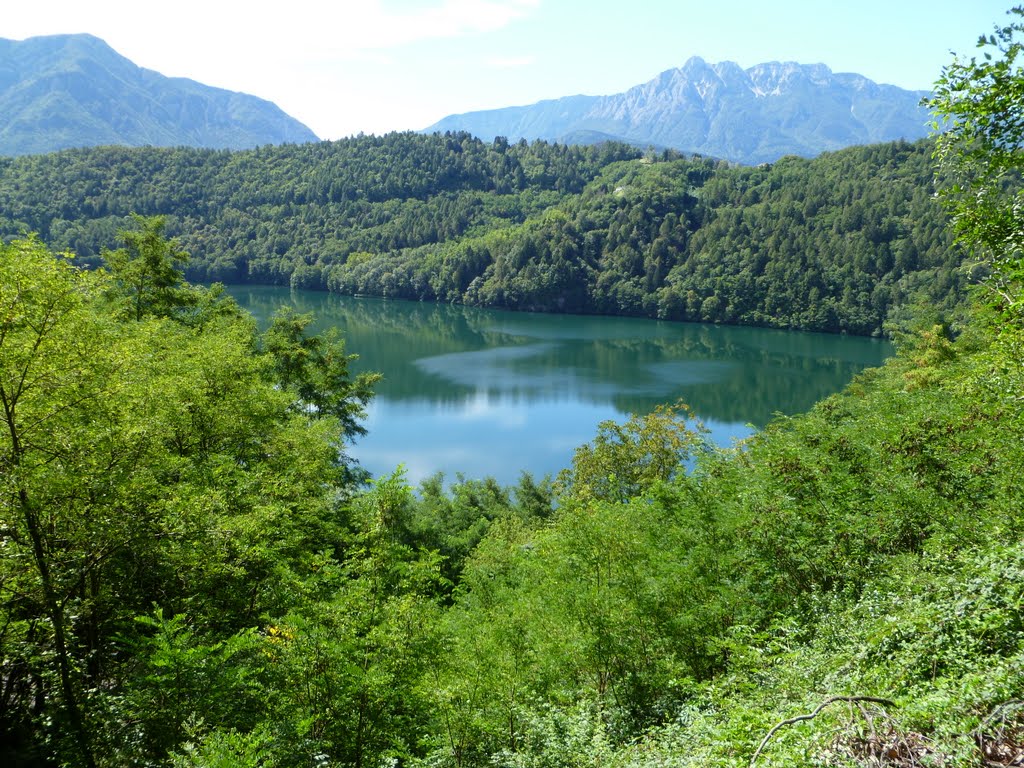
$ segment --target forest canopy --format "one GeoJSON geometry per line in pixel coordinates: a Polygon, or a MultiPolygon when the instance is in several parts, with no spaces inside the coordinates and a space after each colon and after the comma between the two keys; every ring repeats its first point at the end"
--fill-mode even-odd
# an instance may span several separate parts
{"type": "Polygon", "coordinates": [[[192,256],[186,272],[191,280],[281,284],[359,294],[547,311],[625,315],[880,335],[888,322],[902,323],[908,303],[925,303],[946,314],[963,299],[962,260],[935,199],[930,142],[886,144],[848,149],[814,159],[788,158],[752,169],[670,152],[648,153],[613,143],[592,147],[480,141],[466,134],[391,134],[238,152],[147,148],[97,148],[0,161],[0,239],[36,232],[51,248],[72,250],[83,263],[95,263],[136,214],[165,216],[167,229],[192,256]]]}
{"type": "Polygon", "coordinates": [[[339,340],[306,335],[306,318],[285,313],[263,334],[218,291],[188,285],[172,267],[181,246],[162,240],[160,220],[139,219],[107,270],[84,270],[29,238],[0,248],[0,395],[4,428],[0,446],[0,625],[2,757],[8,765],[359,766],[402,763],[411,766],[744,765],[765,751],[776,764],[869,763],[881,751],[944,755],[950,765],[970,765],[981,749],[999,752],[1014,727],[1024,659],[1020,622],[1024,441],[1021,313],[983,309],[955,342],[938,326],[902,339],[900,355],[802,416],[779,420],[737,450],[716,451],[678,407],[603,426],[554,483],[525,477],[512,489],[484,479],[409,487],[400,470],[369,482],[344,456],[344,437],[355,433],[371,380],[349,377],[339,340]],[[860,706],[822,708],[814,725],[762,740],[777,724],[830,701],[860,706]]]}

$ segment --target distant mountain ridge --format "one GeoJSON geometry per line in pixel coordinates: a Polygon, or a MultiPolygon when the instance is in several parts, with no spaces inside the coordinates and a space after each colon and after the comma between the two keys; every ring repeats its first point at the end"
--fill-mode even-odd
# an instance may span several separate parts
{"type": "Polygon", "coordinates": [[[38,154],[73,147],[105,145],[154,146],[183,146],[239,149],[268,144],[295,143],[319,140],[311,130],[268,101],[249,95],[207,86],[186,78],[171,78],[135,65],[95,36],[85,34],[32,37],[22,41],[0,39],[0,155],[38,154]]]}
{"type": "Polygon", "coordinates": [[[762,63],[745,70],[732,61],[712,64],[693,56],[680,68],[665,71],[652,80],[621,93],[607,96],[570,96],[529,105],[451,115],[429,127],[424,132],[467,131],[489,141],[499,135],[515,141],[521,138],[586,142],[612,138],[633,144],[661,146],[751,164],[771,162],[787,154],[809,157],[848,146],[905,139],[914,140],[928,135],[928,112],[919,104],[929,93],[880,84],[858,74],[832,72],[826,65],[789,62],[762,63]]]}

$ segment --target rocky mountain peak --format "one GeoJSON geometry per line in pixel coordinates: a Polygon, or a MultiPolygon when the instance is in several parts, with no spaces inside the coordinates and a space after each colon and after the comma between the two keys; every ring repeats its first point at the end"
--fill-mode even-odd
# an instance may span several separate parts
{"type": "Polygon", "coordinates": [[[551,103],[516,108],[514,114],[507,110],[493,110],[448,117],[426,130],[466,130],[487,139],[499,134],[512,138],[559,140],[564,137],[594,136],[721,157],[743,163],[771,162],[786,154],[809,156],[855,144],[926,137],[928,116],[919,105],[924,92],[881,86],[857,74],[835,74],[826,64],[802,64],[791,61],[761,63],[746,69],[734,62],[709,63],[699,56],[691,56],[679,68],[667,70],[623,93],[599,97],[579,97],[559,111],[552,108],[551,103]]]}

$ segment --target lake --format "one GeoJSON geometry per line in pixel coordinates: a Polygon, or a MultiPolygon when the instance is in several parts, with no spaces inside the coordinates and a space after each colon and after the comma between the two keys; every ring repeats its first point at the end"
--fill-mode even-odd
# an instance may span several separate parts
{"type": "Polygon", "coordinates": [[[348,352],[360,355],[352,370],[383,373],[364,424],[368,431],[348,452],[375,476],[391,473],[401,463],[413,484],[440,470],[450,481],[459,473],[475,479],[490,475],[507,484],[516,482],[524,469],[539,478],[569,465],[575,447],[592,440],[601,420],[625,420],[630,413],[649,413],[659,404],[685,400],[719,445],[728,445],[768,423],[775,413],[796,414],[843,387],[862,369],[879,365],[894,351],[888,342],[866,338],[613,317],[520,313],[460,306],[345,296],[277,287],[231,286],[227,291],[264,326],[278,306],[288,304],[316,316],[315,331],[335,326],[345,339],[348,352]]]}

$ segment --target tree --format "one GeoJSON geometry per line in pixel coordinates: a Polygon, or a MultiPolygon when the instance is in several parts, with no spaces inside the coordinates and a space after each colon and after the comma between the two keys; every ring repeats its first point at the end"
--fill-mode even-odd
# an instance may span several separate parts
{"type": "MultiPolygon", "coordinates": [[[[87,305],[99,282],[79,273],[68,262],[51,258],[37,240],[26,240],[0,248],[0,427],[0,540],[4,549],[4,566],[0,572],[0,588],[7,621],[19,624],[42,619],[49,627],[5,634],[3,677],[16,686],[18,677],[41,678],[40,656],[50,655],[61,702],[57,724],[72,734],[80,763],[91,767],[96,764],[81,704],[82,694],[69,642],[67,608],[69,583],[87,577],[96,548],[82,552],[80,536],[87,515],[72,513],[88,490],[68,488],[64,471],[71,456],[63,448],[73,441],[79,426],[73,416],[107,395],[102,363],[95,355],[99,338],[87,305]],[[17,569],[16,562],[31,564],[17,569]],[[49,653],[38,653],[42,645],[49,653]]],[[[45,682],[26,684],[25,704],[32,700],[31,694],[45,695],[45,682]]]]}
{"type": "Polygon", "coordinates": [[[945,121],[946,132],[939,137],[936,154],[949,181],[942,193],[960,241],[975,251],[988,273],[982,272],[982,286],[988,293],[988,306],[997,335],[983,358],[987,365],[976,367],[972,385],[997,399],[1010,392],[1018,415],[1024,406],[1021,387],[1024,380],[1024,182],[1024,41],[1024,5],[1010,9],[1013,21],[978,40],[978,48],[983,51],[982,60],[957,58],[943,72],[929,106],[945,121]]]}
{"type": "Polygon", "coordinates": [[[624,502],[647,491],[659,481],[665,482],[685,472],[686,463],[707,449],[703,426],[697,422],[692,429],[686,423],[690,416],[689,408],[681,403],[674,406],[659,406],[652,413],[642,416],[634,414],[623,424],[610,420],[598,424],[598,434],[593,443],[580,446],[574,454],[571,469],[561,471],[558,481],[562,495],[585,499],[599,499],[624,502]]]}
{"type": "MultiPolygon", "coordinates": [[[[368,396],[368,388],[349,390],[344,356],[335,359],[336,346],[301,335],[299,347],[313,352],[297,371],[325,391],[322,409],[314,408],[295,382],[282,387],[272,355],[260,352],[254,323],[233,313],[211,314],[200,324],[159,316],[150,303],[140,317],[110,303],[117,281],[103,271],[83,271],[31,238],[0,247],[0,567],[0,728],[15,759],[36,753],[40,761],[84,766],[160,761],[181,744],[189,720],[200,715],[210,728],[251,728],[258,717],[249,686],[233,670],[248,657],[253,628],[266,617],[282,616],[319,580],[327,562],[342,556],[344,535],[338,500],[351,490],[337,455],[342,413],[353,427],[360,402],[346,410],[345,392],[368,396]]],[[[217,299],[182,282],[180,288],[212,308],[217,299]]]]}
{"type": "Polygon", "coordinates": [[[115,251],[106,251],[103,256],[114,279],[114,297],[128,316],[138,321],[148,316],[170,316],[176,309],[196,303],[198,295],[185,284],[183,268],[189,259],[189,254],[180,248],[175,240],[164,237],[166,220],[163,216],[145,217],[133,213],[132,217],[137,229],[118,232],[125,246],[115,251]]]}
{"type": "Polygon", "coordinates": [[[284,308],[278,311],[263,338],[263,347],[272,359],[274,372],[281,387],[293,393],[298,398],[299,406],[314,416],[333,416],[340,421],[345,438],[365,434],[365,430],[358,422],[365,415],[364,407],[373,396],[372,385],[380,378],[379,374],[361,374],[351,378],[347,367],[357,356],[346,354],[343,341],[338,338],[336,330],[332,329],[321,335],[308,335],[307,330],[313,319],[312,314],[300,315],[290,308],[284,308]]]}
{"type": "Polygon", "coordinates": [[[942,130],[937,139],[936,156],[947,182],[940,192],[951,214],[958,238],[993,269],[987,283],[999,308],[1021,314],[1021,285],[1024,280],[1024,188],[1021,183],[1024,166],[1024,45],[1019,38],[1024,31],[1024,7],[1017,6],[1008,12],[1014,19],[1006,26],[997,26],[992,34],[982,35],[977,43],[983,57],[957,58],[944,69],[929,105],[937,116],[936,129],[942,130]]]}
{"type": "MultiPolygon", "coordinates": [[[[111,316],[103,300],[112,288],[109,275],[76,269],[68,259],[53,256],[35,239],[0,248],[0,546],[0,623],[4,681],[19,693],[6,701],[0,720],[73,763],[90,766],[112,748],[106,708],[125,673],[118,643],[129,634],[133,616],[159,600],[178,599],[171,584],[193,582],[224,557],[212,544],[203,563],[186,566],[216,524],[209,466],[218,467],[219,494],[228,491],[228,468],[267,452],[240,453],[273,426],[274,388],[266,381],[264,365],[237,366],[240,352],[251,358],[251,333],[243,326],[206,336],[159,317],[125,323],[111,316]],[[51,724],[30,737],[31,721],[51,724]],[[251,416],[239,418],[243,394],[251,416]]],[[[287,405],[281,394],[277,414],[287,405]]]]}
{"type": "Polygon", "coordinates": [[[399,763],[417,751],[429,708],[421,680],[440,652],[437,635],[437,597],[441,590],[438,555],[417,552],[401,542],[402,524],[413,497],[400,472],[375,482],[372,488],[355,499],[348,511],[351,529],[342,561],[321,564],[322,599],[300,599],[293,609],[268,631],[267,655],[274,694],[270,721],[275,732],[276,765],[333,764],[359,767],[399,763]]]}

